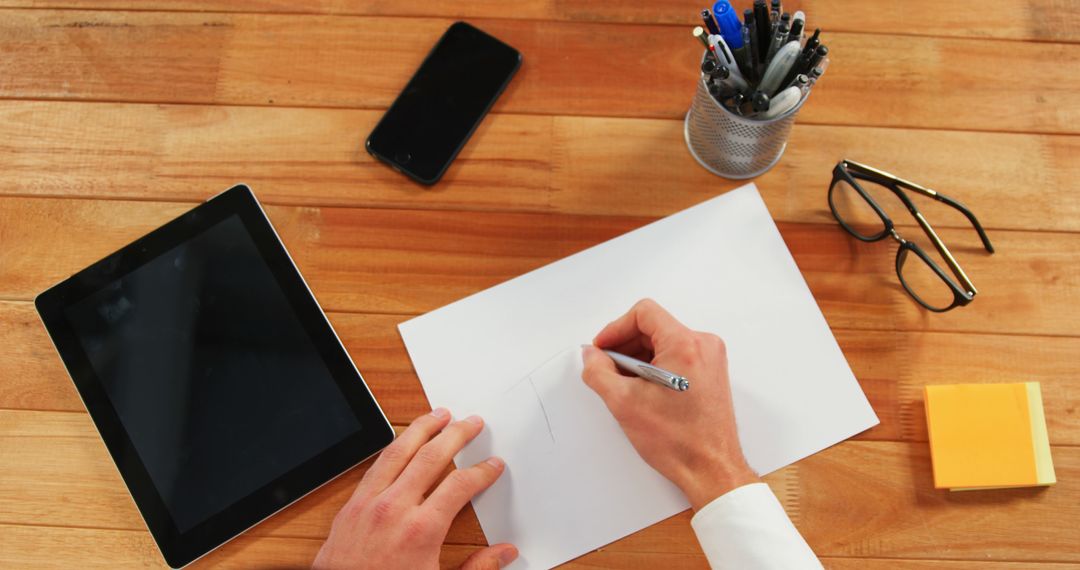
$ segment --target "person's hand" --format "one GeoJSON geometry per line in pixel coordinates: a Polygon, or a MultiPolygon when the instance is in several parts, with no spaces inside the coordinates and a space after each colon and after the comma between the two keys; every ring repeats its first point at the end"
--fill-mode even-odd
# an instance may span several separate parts
{"type": "Polygon", "coordinates": [[[723,341],[717,336],[688,329],[652,300],[646,299],[639,302],[627,313],[605,327],[594,339],[594,345],[583,349],[584,368],[583,379],[604,401],[641,457],[650,465],[682,490],[696,511],[714,499],[739,486],[758,481],[758,477],[747,465],[738,440],[729,384],[726,350],[723,341]],[[621,373],[610,358],[597,347],[616,351],[684,376],[690,380],[690,390],[681,393],[648,381],[621,373]]]}
{"type": "MultiPolygon", "coordinates": [[[[481,431],[484,422],[475,416],[449,424],[450,412],[441,408],[417,419],[385,449],[364,476],[350,499],[335,517],[329,537],[320,550],[313,564],[314,569],[438,569],[440,549],[455,516],[474,496],[492,485],[504,470],[504,462],[494,457],[468,468],[453,471],[439,482],[454,456],[481,431]]],[[[469,557],[461,568],[470,570],[495,570],[508,564],[519,555],[512,544],[498,544],[480,550],[469,557]]]]}

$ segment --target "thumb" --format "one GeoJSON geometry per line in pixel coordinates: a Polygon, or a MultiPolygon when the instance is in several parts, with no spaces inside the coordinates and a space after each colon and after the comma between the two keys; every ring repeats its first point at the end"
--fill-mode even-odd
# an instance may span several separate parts
{"type": "Polygon", "coordinates": [[[584,345],[582,349],[582,356],[584,364],[582,379],[592,389],[611,407],[612,403],[620,397],[629,386],[617,371],[614,361],[601,350],[594,346],[584,345]]]}
{"type": "Polygon", "coordinates": [[[504,543],[487,547],[472,554],[461,566],[461,570],[498,570],[505,567],[515,560],[518,556],[518,550],[513,545],[504,543]]]}

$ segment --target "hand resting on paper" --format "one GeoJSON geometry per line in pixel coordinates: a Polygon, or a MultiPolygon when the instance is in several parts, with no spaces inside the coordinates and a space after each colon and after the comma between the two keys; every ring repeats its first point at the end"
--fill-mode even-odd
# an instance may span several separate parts
{"type": "Polygon", "coordinates": [[[737,436],[730,389],[725,345],[718,336],[689,330],[654,301],[646,299],[637,303],[625,314],[605,327],[594,339],[594,347],[585,347],[583,380],[602,398],[640,456],[651,466],[680,488],[696,511],[733,489],[760,480],[746,463],[737,436]],[[683,394],[635,377],[627,378],[599,348],[614,350],[690,378],[692,388],[683,394]]]}
{"type": "MultiPolygon", "coordinates": [[[[477,494],[491,486],[505,470],[501,459],[491,458],[466,469],[455,470],[439,482],[454,456],[483,429],[483,421],[477,416],[450,423],[450,411],[440,408],[417,419],[385,449],[364,476],[352,496],[335,518],[328,538],[321,548],[313,565],[314,569],[438,569],[440,549],[455,516],[477,494]]],[[[473,553],[461,567],[467,570],[493,570],[507,565],[518,556],[516,548],[509,544],[497,544],[473,553]]]]}

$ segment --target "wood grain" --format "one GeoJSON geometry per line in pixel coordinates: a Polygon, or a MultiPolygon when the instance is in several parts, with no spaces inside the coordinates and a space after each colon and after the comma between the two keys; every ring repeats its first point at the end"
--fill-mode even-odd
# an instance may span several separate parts
{"type": "MultiPolygon", "coordinates": [[[[36,568],[70,568],[65,561],[80,560],[79,568],[110,569],[120,567],[165,568],[149,535],[138,531],[14,526],[0,525],[0,564],[13,567],[32,565],[36,568]],[[42,560],[39,554],[44,551],[53,552],[54,558],[42,560]]],[[[297,538],[273,538],[241,536],[189,567],[195,569],[207,568],[236,569],[265,568],[280,569],[309,567],[317,552],[322,540],[297,538]]],[[[598,568],[640,570],[659,568],[709,568],[702,554],[642,553],[626,553],[601,551],[588,554],[563,567],[574,570],[594,569],[598,568]]],[[[455,568],[480,547],[474,546],[447,545],[443,547],[441,567],[445,569],[455,568]]]]}
{"type": "MultiPolygon", "coordinates": [[[[273,0],[0,0],[0,6],[125,10],[159,10],[327,14],[352,15],[473,17],[592,22],[645,23],[683,25],[696,24],[694,11],[680,0],[662,0],[625,4],[600,0],[580,0],[573,2],[554,0],[524,0],[517,2],[450,0],[434,3],[393,2],[385,0],[314,0],[301,3],[273,0]]],[[[902,3],[888,2],[874,4],[872,9],[842,0],[788,0],[784,5],[787,11],[804,10],[812,29],[818,27],[828,31],[892,34],[900,31],[911,35],[1072,42],[1080,42],[1080,18],[1072,5],[1054,0],[987,0],[979,3],[978,17],[972,17],[971,7],[963,3],[932,0],[908,0],[902,3]]],[[[747,0],[732,2],[740,10],[752,4],[747,0]]]]}
{"type": "MultiPolygon", "coordinates": [[[[449,0],[428,4],[373,0],[0,0],[0,315],[0,568],[164,567],[161,559],[29,302],[45,288],[238,181],[251,183],[396,429],[429,408],[396,329],[397,323],[636,228],[740,185],[710,176],[690,158],[682,138],[682,119],[692,94],[698,49],[687,33],[699,7],[671,0],[629,3],[606,0],[449,0]],[[524,67],[437,188],[421,188],[376,163],[361,149],[364,138],[447,24],[465,18],[523,50],[524,67]]],[[[1078,386],[1080,281],[1080,161],[1080,2],[1072,0],[905,1],[787,0],[824,30],[833,63],[798,120],[782,162],[755,182],[882,424],[765,478],[828,569],[1080,569],[1080,423],[1078,386]],[[933,187],[968,204],[988,229],[999,252],[982,254],[965,219],[919,203],[981,290],[973,305],[942,316],[921,312],[900,289],[893,270],[893,244],[859,244],[838,229],[824,202],[831,166],[842,157],[862,161],[933,187]],[[1059,484],[1051,488],[949,494],[932,488],[921,395],[926,383],[1040,381],[1059,484]]],[[[367,465],[360,465],[197,563],[196,568],[306,567],[367,465]]],[[[685,512],[572,562],[566,568],[707,568],[685,512]]],[[[441,563],[454,569],[485,540],[469,507],[453,523],[441,563]]],[[[903,213],[896,217],[906,238],[916,233],[903,213]]]]}
{"type": "MultiPolygon", "coordinates": [[[[882,423],[858,436],[856,440],[927,441],[922,386],[932,383],[1037,381],[1041,383],[1050,439],[1054,445],[1080,445],[1080,416],[1075,405],[1080,398],[1074,382],[1075,358],[1080,354],[1080,338],[914,332],[834,330],[838,341],[882,423]]],[[[31,304],[24,302],[0,302],[0,346],[12,347],[0,365],[0,409],[54,410],[80,412],[84,409],[31,304]]],[[[430,409],[395,326],[410,316],[330,313],[329,318],[392,423],[405,424],[430,409]]]]}
{"type": "MultiPolygon", "coordinates": [[[[971,559],[980,551],[1002,560],[1026,560],[1037,554],[1039,560],[1080,562],[1069,527],[1036,523],[1053,513],[1055,520],[1080,522],[1080,448],[1055,446],[1052,451],[1060,483],[1052,488],[954,494],[933,489],[926,443],[850,442],[840,444],[766,478],[811,546],[821,555],[971,559]],[[981,537],[1006,523],[1027,529],[1027,540],[1041,545],[1037,553],[1014,541],[988,546],[981,537]],[[910,508],[912,500],[923,505],[918,511],[910,508]]],[[[101,528],[146,532],[87,416],[83,413],[0,411],[0,445],[10,459],[0,469],[0,482],[20,481],[20,491],[0,484],[2,523],[101,528]]],[[[363,467],[324,487],[251,532],[252,536],[299,537],[317,540],[326,535],[331,520],[363,472],[363,467]]],[[[605,547],[611,552],[693,553],[697,542],[689,526],[689,511],[605,547]]],[[[469,509],[457,518],[447,540],[460,544],[479,544],[484,542],[474,515],[469,509]]]]}
{"type": "MultiPolygon", "coordinates": [[[[646,224],[647,219],[621,217],[309,207],[270,207],[269,215],[323,307],[333,311],[408,314],[426,312],[646,224]]],[[[979,242],[971,230],[944,230],[939,233],[952,247],[981,292],[973,304],[940,318],[921,309],[902,290],[895,274],[894,247],[883,243],[861,244],[834,225],[781,223],[779,229],[825,315],[832,327],[851,329],[961,331],[1048,335],[1074,335],[1076,322],[1065,308],[1078,306],[1080,298],[1080,234],[1001,231],[993,236],[999,251],[995,256],[977,250],[979,242]]],[[[48,287],[186,210],[186,204],[55,199],[0,198],[0,238],[7,246],[0,251],[0,299],[29,300],[48,287]]]]}
{"type": "Polygon", "coordinates": [[[799,486],[798,505],[786,504],[806,538],[818,552],[858,556],[910,558],[938,558],[1018,560],[1029,557],[1039,561],[1080,561],[1080,550],[1076,550],[1076,522],[1080,516],[1080,501],[1066,497],[1080,482],[1074,480],[1080,465],[1080,451],[1076,448],[1055,448],[1052,453],[1060,484],[1050,488],[1031,488],[968,493],[933,490],[929,454],[927,446],[871,442],[844,443],[797,464],[799,486]]]}
{"type": "Polygon", "coordinates": [[[985,559],[965,561],[921,560],[854,557],[837,558],[833,557],[826,557],[821,560],[826,568],[830,570],[872,570],[877,569],[900,570],[1023,570],[1035,568],[1042,570],[1076,570],[1077,564],[1041,562],[1037,563],[1025,562],[1003,562],[985,559]]]}
{"type": "MultiPolygon", "coordinates": [[[[0,98],[18,98],[337,107],[379,109],[387,107],[425,55],[431,43],[415,41],[417,37],[435,38],[451,23],[445,19],[280,15],[8,10],[0,15],[0,98]]],[[[1069,71],[1080,65],[1080,45],[832,33],[826,39],[834,57],[828,73],[799,117],[801,123],[1077,134],[1080,114],[1080,76],[1069,71]]],[[[526,53],[522,69],[494,110],[533,114],[682,118],[691,99],[699,52],[686,30],[680,27],[481,19],[476,24],[526,53]],[[620,65],[611,65],[612,53],[619,54],[620,65]]]]}
{"type": "MultiPolygon", "coordinates": [[[[91,529],[11,527],[0,525],[0,563],[17,567],[32,564],[36,568],[68,568],[63,563],[65,553],[80,560],[82,568],[163,567],[148,536],[132,531],[91,529]],[[59,555],[44,561],[36,554],[45,550],[59,555]],[[74,545],[95,544],[98,548],[82,550],[74,545]]],[[[319,547],[319,540],[284,538],[255,538],[242,536],[195,564],[191,568],[300,568],[309,565],[319,547]]],[[[1077,568],[1074,564],[1041,563],[1036,566],[1023,562],[912,560],[852,557],[823,557],[822,562],[828,569],[893,570],[1027,570],[1034,567],[1044,570],[1064,570],[1077,568]]],[[[624,553],[603,550],[589,554],[560,567],[572,570],[618,569],[627,570],[651,570],[657,568],[709,568],[702,554],[624,553]]],[[[449,545],[443,548],[441,568],[457,568],[477,547],[449,545]]]]}
{"type": "MultiPolygon", "coordinates": [[[[266,203],[647,216],[668,215],[742,183],[717,178],[695,163],[684,145],[681,120],[665,120],[497,114],[488,118],[437,188],[422,188],[375,161],[361,149],[361,138],[372,129],[381,112],[352,110],[3,101],[0,105],[0,172],[0,194],[198,201],[240,180],[251,184],[266,203]]],[[[842,156],[875,165],[939,190],[966,203],[988,229],[1080,231],[1080,195],[1073,190],[1080,175],[1080,139],[1074,136],[981,133],[797,125],[782,164],[756,181],[774,217],[780,221],[833,223],[825,198],[833,164],[842,156]]],[[[968,227],[968,222],[937,205],[925,210],[937,227],[968,227]]]]}

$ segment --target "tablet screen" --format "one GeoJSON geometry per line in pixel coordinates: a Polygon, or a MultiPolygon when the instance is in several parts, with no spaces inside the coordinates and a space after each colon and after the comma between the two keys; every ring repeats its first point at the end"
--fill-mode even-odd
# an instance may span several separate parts
{"type": "Polygon", "coordinates": [[[64,308],[64,314],[179,531],[183,533],[361,429],[359,421],[240,218],[236,213],[64,308]]]}

